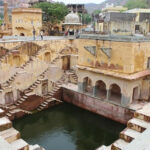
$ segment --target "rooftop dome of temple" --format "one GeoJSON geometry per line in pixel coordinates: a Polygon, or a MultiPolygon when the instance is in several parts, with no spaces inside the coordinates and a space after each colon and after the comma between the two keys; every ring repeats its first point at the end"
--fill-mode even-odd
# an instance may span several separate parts
{"type": "Polygon", "coordinates": [[[76,12],[75,14],[72,10],[72,12],[68,14],[65,18],[65,23],[63,24],[69,24],[67,25],[71,24],[75,24],[75,25],[79,24],[80,25],[81,24],[79,16],[76,12]]]}

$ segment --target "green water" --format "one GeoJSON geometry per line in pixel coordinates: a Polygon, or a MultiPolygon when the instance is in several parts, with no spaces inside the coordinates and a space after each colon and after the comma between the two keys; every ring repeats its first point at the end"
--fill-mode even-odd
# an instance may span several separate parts
{"type": "Polygon", "coordinates": [[[64,104],[57,106],[45,111],[29,116],[14,121],[14,127],[20,131],[21,133],[22,138],[31,144],[37,144],[37,143],[43,147],[47,150],[93,150],[103,144],[105,145],[109,145],[110,144],[117,139],[118,139],[119,133],[119,132],[125,128],[124,126],[120,124],[105,118],[68,104],[64,104]]]}

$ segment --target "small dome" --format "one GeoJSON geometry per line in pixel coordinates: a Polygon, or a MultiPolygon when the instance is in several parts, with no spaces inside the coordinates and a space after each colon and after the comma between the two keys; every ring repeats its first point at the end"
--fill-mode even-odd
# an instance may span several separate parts
{"type": "Polygon", "coordinates": [[[65,24],[80,24],[80,19],[77,13],[74,13],[72,12],[68,14],[65,18],[65,24]]]}

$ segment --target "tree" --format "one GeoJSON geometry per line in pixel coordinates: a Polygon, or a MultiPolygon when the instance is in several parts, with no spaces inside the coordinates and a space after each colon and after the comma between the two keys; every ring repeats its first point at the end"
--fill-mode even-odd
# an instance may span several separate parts
{"type": "Polygon", "coordinates": [[[32,7],[37,8],[41,8],[43,12],[43,21],[44,25],[47,29],[49,33],[52,31],[53,27],[60,23],[60,22],[64,20],[64,18],[68,13],[68,8],[62,3],[52,3],[46,2],[42,2],[37,4],[36,4],[32,7]]]}
{"type": "Polygon", "coordinates": [[[125,6],[129,9],[140,8],[148,8],[147,1],[145,0],[128,0],[125,6]]]}
{"type": "Polygon", "coordinates": [[[87,24],[91,23],[92,18],[90,14],[80,14],[81,19],[82,17],[82,22],[83,24],[87,24]]]}
{"type": "Polygon", "coordinates": [[[101,12],[101,10],[94,10],[92,14],[97,15],[99,15],[101,12]]]}

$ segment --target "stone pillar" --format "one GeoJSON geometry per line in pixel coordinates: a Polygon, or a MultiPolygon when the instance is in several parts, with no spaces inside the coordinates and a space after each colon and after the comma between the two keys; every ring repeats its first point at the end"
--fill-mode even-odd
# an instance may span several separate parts
{"type": "Polygon", "coordinates": [[[108,100],[109,102],[110,98],[109,100],[110,96],[110,92],[111,92],[108,88],[107,91],[107,95],[106,100],[108,100]]]}
{"type": "Polygon", "coordinates": [[[121,105],[124,107],[126,107],[130,105],[130,97],[124,96],[126,95],[120,94],[122,95],[121,100],[121,105]]]}
{"type": "Polygon", "coordinates": [[[95,85],[93,88],[93,96],[96,97],[97,90],[95,85]]]}
{"type": "Polygon", "coordinates": [[[78,82],[78,91],[83,93],[85,88],[85,87],[84,83],[78,82]]]}

